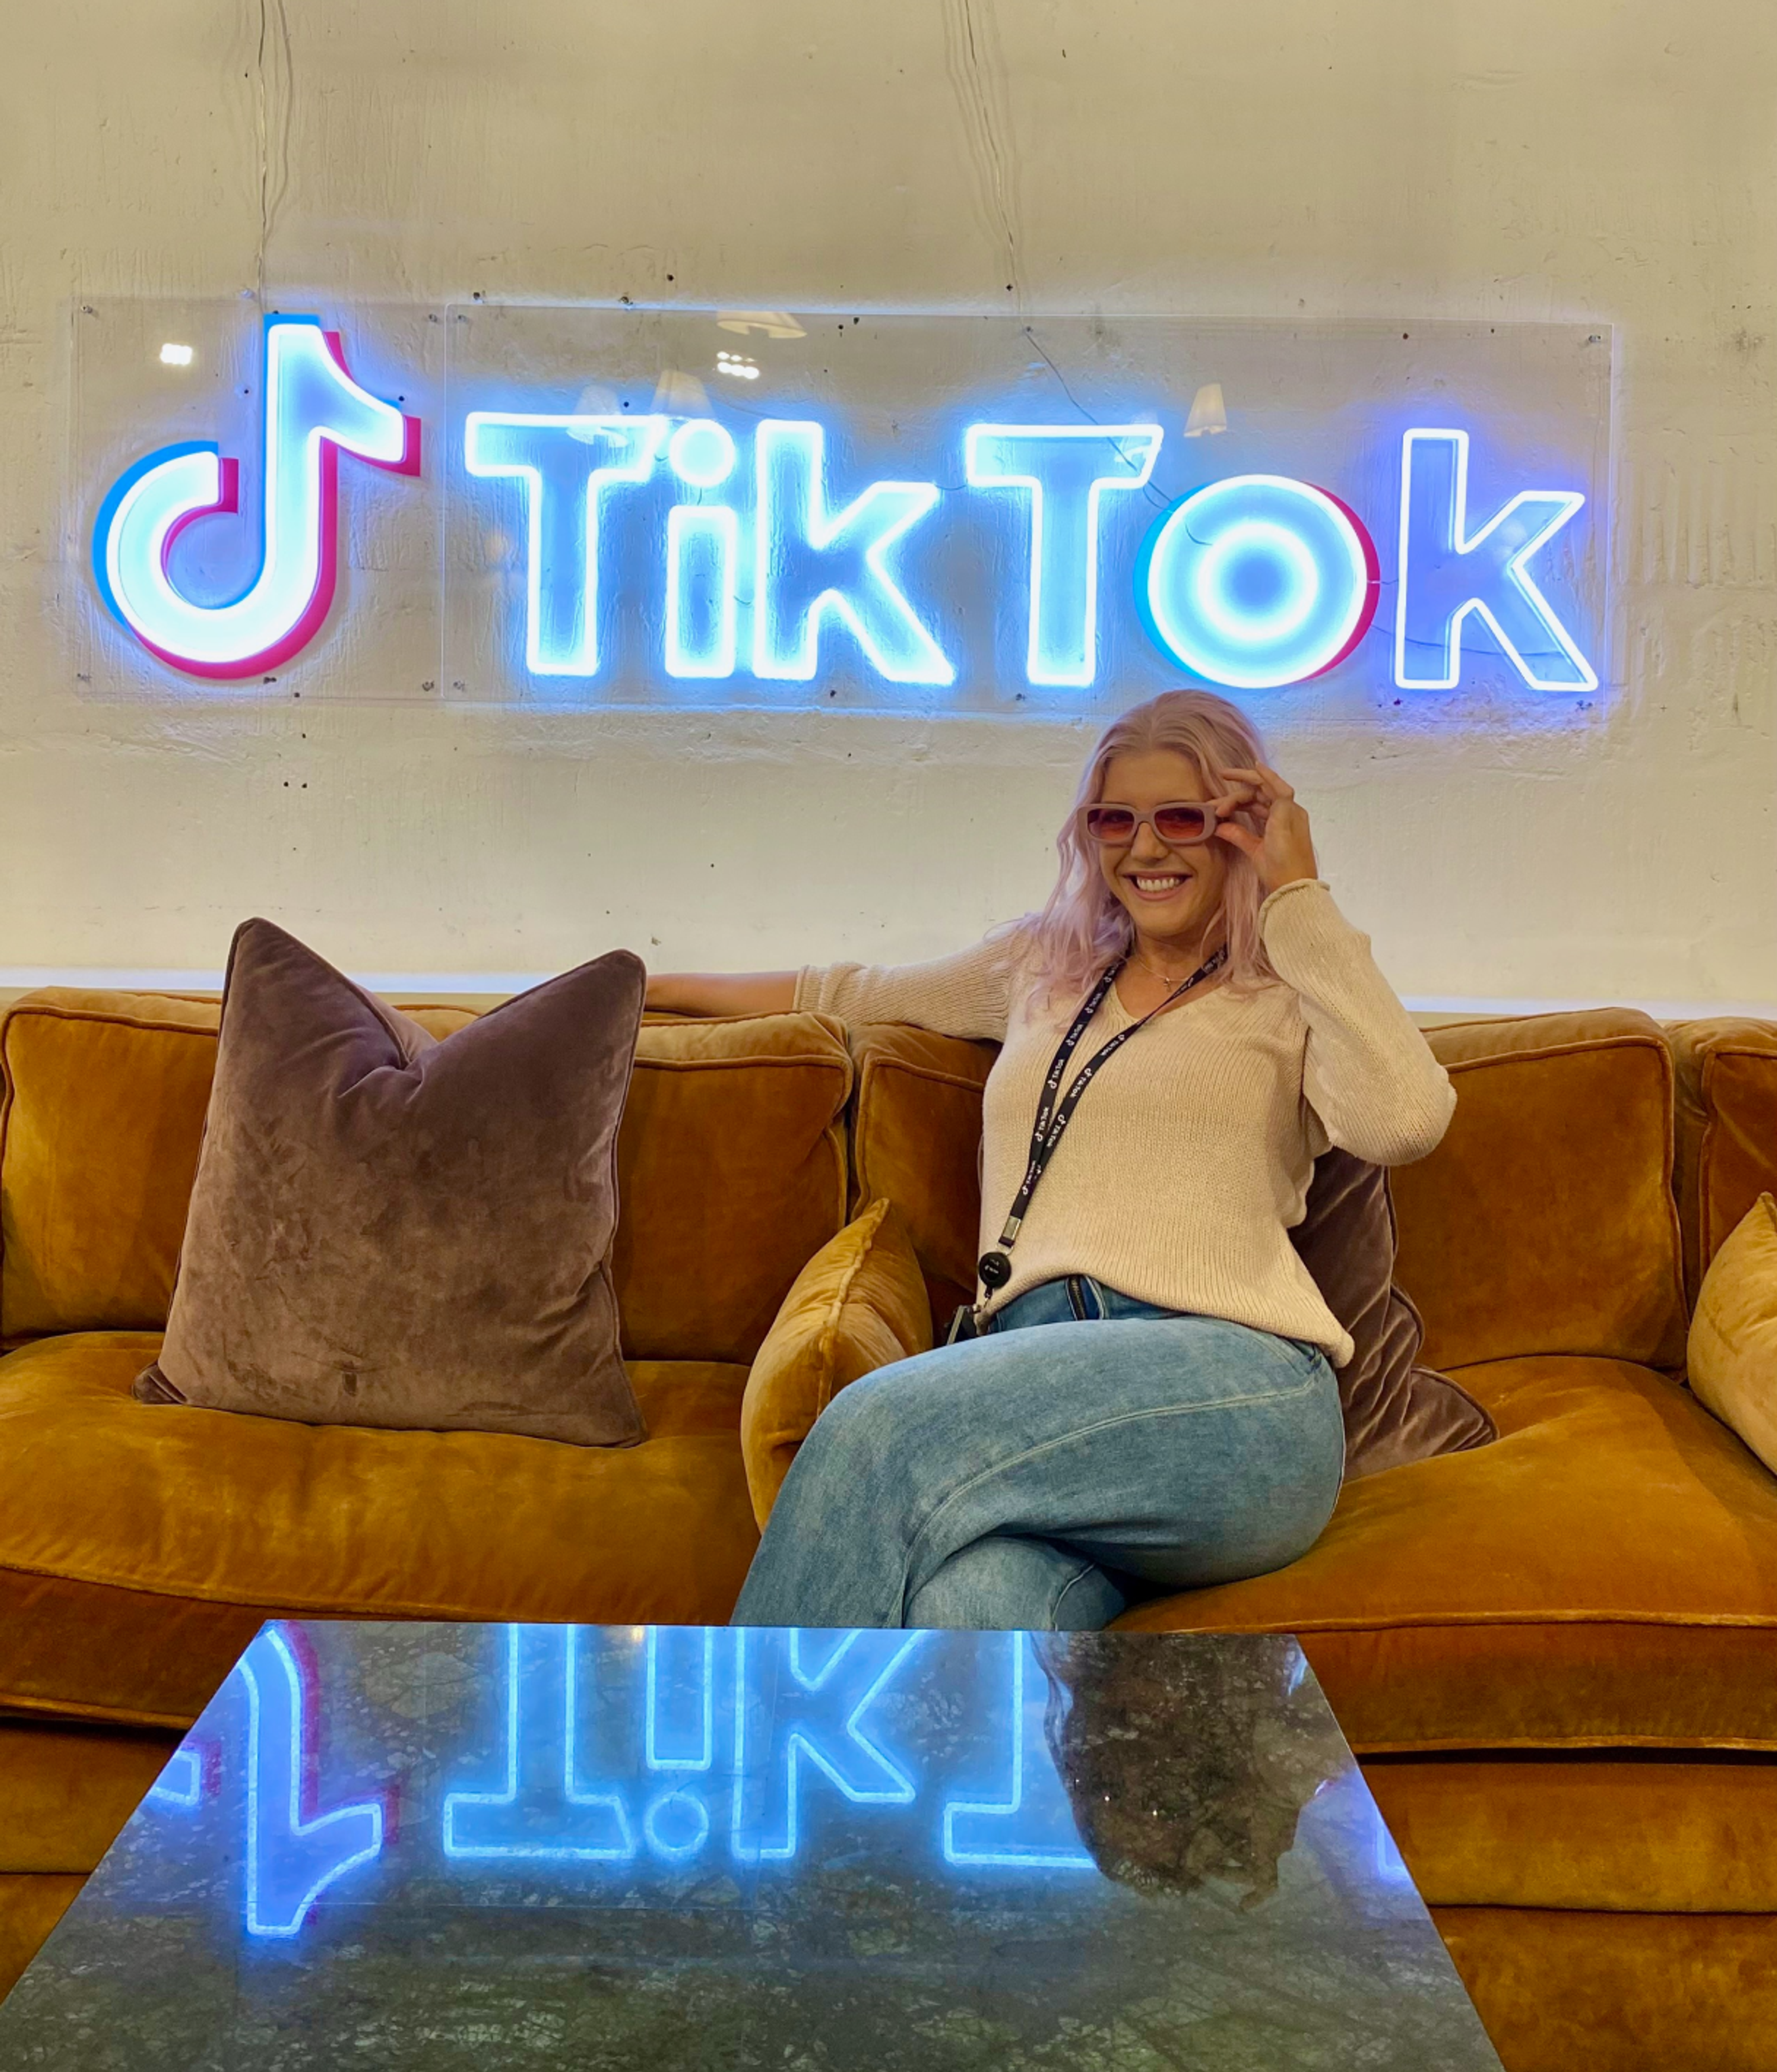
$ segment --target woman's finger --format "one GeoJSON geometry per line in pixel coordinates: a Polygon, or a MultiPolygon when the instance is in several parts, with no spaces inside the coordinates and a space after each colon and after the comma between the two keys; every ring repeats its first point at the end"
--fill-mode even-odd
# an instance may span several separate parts
{"type": "Polygon", "coordinates": [[[1262,837],[1232,820],[1223,820],[1217,823],[1216,836],[1248,856],[1256,856],[1263,848],[1262,837]]]}
{"type": "Polygon", "coordinates": [[[1285,800],[1293,800],[1294,796],[1293,788],[1279,773],[1266,766],[1260,766],[1261,774],[1277,797],[1285,800]]]}

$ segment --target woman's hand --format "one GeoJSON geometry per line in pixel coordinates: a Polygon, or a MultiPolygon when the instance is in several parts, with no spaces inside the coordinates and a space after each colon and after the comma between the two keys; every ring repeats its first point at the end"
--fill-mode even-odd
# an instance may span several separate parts
{"type": "Polygon", "coordinates": [[[1266,895],[1291,882],[1318,878],[1318,873],[1308,816],[1288,784],[1277,772],[1261,765],[1253,769],[1233,768],[1226,773],[1236,785],[1227,801],[1257,821],[1257,833],[1233,819],[1221,819],[1216,835],[1253,860],[1266,895]]]}

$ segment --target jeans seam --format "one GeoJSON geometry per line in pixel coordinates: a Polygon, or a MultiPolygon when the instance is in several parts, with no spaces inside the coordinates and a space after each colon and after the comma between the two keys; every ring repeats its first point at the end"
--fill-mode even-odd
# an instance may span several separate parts
{"type": "Polygon", "coordinates": [[[1050,1624],[1053,1627],[1067,1597],[1087,1576],[1097,1572],[1097,1564],[1081,1557],[1080,1564],[1076,1572],[1053,1597],[1049,1609],[1050,1624]]]}
{"type": "Polygon", "coordinates": [[[1288,1403],[1313,1393],[1318,1377],[1310,1376],[1294,1388],[1240,1396],[1207,1403],[1182,1404],[1127,1412],[1104,1419],[1035,1446],[983,1470],[956,1487],[923,1519],[909,1541],[904,1560],[899,1597],[903,1614],[907,1595],[907,1577],[915,1554],[930,1531],[956,1502],[988,1481],[1052,1451],[1121,1424],[1147,1420],[1187,1416],[1201,1412],[1270,1403],[1288,1403]]]}

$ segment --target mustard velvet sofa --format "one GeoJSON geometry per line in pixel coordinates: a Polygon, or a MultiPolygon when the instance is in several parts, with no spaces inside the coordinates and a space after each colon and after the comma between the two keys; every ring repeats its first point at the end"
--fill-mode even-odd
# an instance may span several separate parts
{"type": "MultiPolygon", "coordinates": [[[[1665,1028],[1629,1011],[1447,1026],[1429,1034],[1458,1087],[1457,1117],[1438,1153],[1396,1176],[1403,1282],[1427,1317],[1429,1355],[1490,1405],[1503,1434],[1495,1446],[1351,1483],[1317,1548],[1279,1574],[1142,1605],[1128,1626],[1298,1633],[1511,2072],[1777,2072],[1777,1479],[1682,1387],[1687,1309],[1714,1248],[1777,1172],[1777,1026],[1730,1020],[1665,1028]]],[[[805,1015],[646,1026],[619,1153],[623,1205],[615,1267],[647,1442],[613,1454],[504,1437],[326,1429],[136,1404],[127,1392],[165,1318],[215,1053],[215,1001],[53,991],[27,997],[0,1025],[0,1990],[23,1966],[263,1618],[281,1614],[703,1622],[726,1618],[757,1537],[739,1433],[749,1385],[798,1334],[837,1326],[808,1311],[823,1251],[866,1203],[897,1207],[934,1315],[947,1314],[972,1272],[981,1091],[992,1046],[805,1015]]],[[[409,1009],[443,1034],[462,1011],[409,1009]]],[[[836,1349],[848,1373],[886,1355],[836,1349]]]]}

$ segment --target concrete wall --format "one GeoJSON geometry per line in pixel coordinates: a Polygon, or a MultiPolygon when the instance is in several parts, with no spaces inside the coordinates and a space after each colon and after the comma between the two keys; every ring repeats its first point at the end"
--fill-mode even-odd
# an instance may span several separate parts
{"type": "Polygon", "coordinates": [[[1417,998],[1777,1004],[1777,17],[1762,0],[1499,0],[1483,10],[1443,0],[907,0],[882,8],[809,0],[67,0],[10,21],[0,102],[0,985],[59,971],[215,972],[238,917],[268,912],[355,971],[495,984],[627,942],[664,968],[931,953],[1036,900],[1084,738],[1077,730],[823,716],[663,722],[280,700],[230,706],[81,700],[46,610],[66,489],[69,311],[80,297],[137,295],[549,299],[677,297],[694,303],[1162,310],[1204,316],[1603,319],[1619,327],[1614,639],[1624,685],[1598,728],[1547,736],[1276,731],[1275,750],[1314,812],[1327,873],[1403,992],[1417,998]]]}

